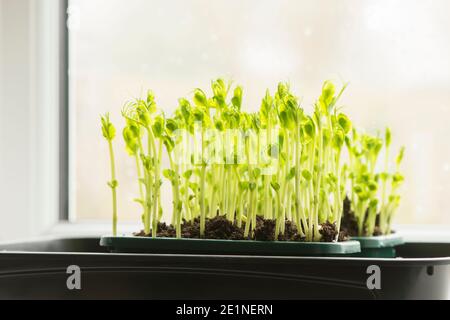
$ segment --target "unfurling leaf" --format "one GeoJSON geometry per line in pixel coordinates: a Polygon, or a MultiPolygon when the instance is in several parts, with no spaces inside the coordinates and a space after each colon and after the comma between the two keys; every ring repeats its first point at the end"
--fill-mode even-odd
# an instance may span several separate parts
{"type": "Polygon", "coordinates": [[[337,117],[337,122],[344,132],[346,134],[350,132],[352,128],[352,124],[350,120],[345,114],[341,113],[339,113],[337,117]]]}
{"type": "Polygon", "coordinates": [[[330,81],[328,80],[324,82],[322,89],[322,94],[319,100],[320,100],[321,104],[326,108],[332,104],[334,98],[335,92],[335,87],[333,83],[330,81]]]}
{"type": "Polygon", "coordinates": [[[385,136],[385,144],[387,148],[390,146],[392,137],[390,128],[388,127],[386,127],[385,136]]]}
{"type": "Polygon", "coordinates": [[[302,176],[305,180],[310,181],[312,179],[312,175],[310,171],[306,169],[303,169],[302,172],[302,176]]]}
{"type": "Polygon", "coordinates": [[[271,186],[277,193],[280,189],[280,184],[276,182],[272,181],[271,182],[271,186]]]}
{"type": "Polygon", "coordinates": [[[163,172],[164,177],[165,177],[170,180],[174,180],[176,177],[176,172],[170,169],[164,169],[163,172]]]}
{"type": "Polygon", "coordinates": [[[400,150],[399,153],[396,158],[396,163],[398,167],[401,163],[403,159],[405,150],[405,149],[404,145],[400,150]]]}
{"type": "Polygon", "coordinates": [[[195,89],[194,92],[194,99],[193,97],[194,102],[197,106],[206,107],[208,106],[208,100],[204,92],[200,89],[195,89]]]}
{"type": "Polygon", "coordinates": [[[118,186],[118,182],[117,180],[114,180],[107,182],[107,185],[113,189],[114,189],[118,186]]]}
{"type": "Polygon", "coordinates": [[[101,126],[103,136],[109,141],[111,141],[114,139],[116,132],[116,130],[112,123],[111,124],[110,118],[108,113],[105,114],[105,115],[101,117],[102,128],[101,126]]]}
{"type": "Polygon", "coordinates": [[[231,101],[232,101],[233,106],[237,108],[239,110],[241,109],[242,99],[243,90],[241,86],[237,86],[234,91],[234,95],[231,101]]]}

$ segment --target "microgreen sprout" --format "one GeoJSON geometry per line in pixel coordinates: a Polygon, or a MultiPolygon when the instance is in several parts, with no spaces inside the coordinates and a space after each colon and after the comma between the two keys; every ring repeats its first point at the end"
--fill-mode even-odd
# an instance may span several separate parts
{"type": "Polygon", "coordinates": [[[403,181],[403,177],[400,172],[400,164],[402,160],[404,152],[404,148],[402,147],[396,160],[396,166],[395,173],[391,174],[389,171],[389,159],[391,140],[391,130],[386,128],[384,139],[378,136],[373,136],[363,133],[358,133],[354,128],[352,136],[346,140],[350,158],[351,201],[351,203],[358,225],[358,232],[360,236],[372,236],[375,232],[377,217],[379,221],[379,231],[376,233],[387,234],[391,233],[391,223],[392,217],[398,206],[400,197],[397,193],[399,187],[403,181]],[[384,146],[385,155],[384,162],[384,167],[382,172],[376,172],[380,152],[384,146]],[[390,189],[390,194],[387,196],[388,189],[390,189]]]}
{"type": "Polygon", "coordinates": [[[111,176],[111,180],[106,184],[111,188],[112,192],[112,202],[113,214],[112,223],[112,232],[114,236],[117,234],[117,193],[116,188],[117,190],[118,183],[116,179],[115,162],[114,154],[113,149],[112,142],[115,137],[116,133],[116,129],[111,122],[108,113],[101,117],[101,126],[103,137],[107,140],[109,149],[110,162],[111,176]]]}
{"type": "MultiPolygon", "coordinates": [[[[200,237],[207,237],[207,221],[220,216],[242,230],[244,239],[254,239],[259,219],[274,222],[274,239],[284,238],[288,221],[295,226],[299,237],[307,241],[323,241],[322,229],[325,224],[335,225],[334,240],[338,240],[345,195],[349,193],[361,234],[372,234],[378,217],[383,232],[390,232],[391,219],[401,200],[397,190],[404,179],[399,170],[403,155],[403,148],[397,158],[395,174],[388,173],[389,152],[392,133],[387,128],[384,140],[377,136],[361,134],[355,130],[348,116],[341,112],[338,102],[346,87],[338,91],[332,81],[325,81],[312,113],[307,114],[287,83],[280,83],[272,94],[267,89],[257,113],[244,112],[243,88],[218,79],[211,82],[210,90],[194,89],[190,98],[180,98],[174,114],[169,118],[157,108],[153,93],[149,91],[145,99],[136,99],[128,103],[121,112],[126,122],[122,135],[129,155],[135,158],[140,196],[136,200],[143,208],[144,235],[157,236],[162,213],[161,194],[162,177],[172,185],[172,224],[179,239],[183,234],[183,223],[198,223],[200,237]],[[384,145],[386,151],[384,172],[376,173],[377,157],[384,145]],[[169,157],[168,167],[164,167],[162,161],[163,152],[169,157]],[[349,164],[343,161],[344,150],[348,150],[349,164]]],[[[114,137],[114,130],[107,115],[102,120],[104,136],[110,143],[114,208],[114,218],[116,222],[116,183],[111,142],[114,137]]]]}
{"type": "Polygon", "coordinates": [[[141,99],[137,99],[127,104],[122,111],[122,115],[125,119],[127,125],[124,130],[124,137],[128,152],[136,157],[139,153],[140,163],[137,161],[138,178],[141,198],[136,200],[143,206],[144,212],[142,218],[144,225],[144,231],[146,235],[151,233],[152,237],[156,237],[158,222],[162,214],[162,210],[160,203],[161,170],[160,165],[161,161],[163,140],[161,138],[163,134],[164,124],[164,118],[160,115],[156,115],[157,108],[153,93],[149,91],[145,100],[141,99]],[[147,140],[147,149],[145,150],[143,139],[145,133],[147,140]],[[141,177],[141,165],[144,173],[141,177]],[[145,195],[142,189],[142,184],[145,189],[145,195]]]}

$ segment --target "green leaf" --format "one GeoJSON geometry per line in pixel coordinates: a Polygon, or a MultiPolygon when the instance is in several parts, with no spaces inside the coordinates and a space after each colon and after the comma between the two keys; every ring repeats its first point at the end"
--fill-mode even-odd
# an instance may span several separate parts
{"type": "Polygon", "coordinates": [[[197,88],[197,89],[194,90],[194,98],[193,96],[194,103],[198,106],[207,107],[208,105],[208,100],[205,94],[202,90],[197,88]]]}
{"type": "Polygon", "coordinates": [[[380,178],[382,181],[386,181],[389,177],[390,176],[389,173],[385,172],[381,172],[383,173],[380,173],[380,178]]]}
{"type": "Polygon", "coordinates": [[[234,91],[234,95],[231,101],[234,107],[236,107],[239,111],[241,108],[242,100],[243,90],[241,86],[237,86],[234,91]]]}
{"type": "Polygon", "coordinates": [[[336,150],[340,151],[344,143],[344,133],[341,129],[337,129],[334,133],[333,140],[333,146],[336,150]]]}
{"type": "Polygon", "coordinates": [[[161,137],[164,131],[164,118],[161,116],[157,116],[156,118],[155,116],[153,127],[152,125],[153,133],[157,138],[161,137]]]}
{"type": "Polygon", "coordinates": [[[150,126],[151,122],[151,118],[150,113],[147,107],[143,101],[139,100],[135,109],[137,114],[138,120],[143,126],[147,128],[150,126]]]}
{"type": "Polygon", "coordinates": [[[171,180],[173,180],[176,176],[176,175],[175,171],[174,171],[170,169],[164,169],[163,172],[163,176],[168,179],[171,180]]]}
{"type": "Polygon", "coordinates": [[[387,148],[391,145],[392,136],[391,131],[389,127],[386,127],[385,134],[385,144],[387,148]]]}
{"type": "Polygon", "coordinates": [[[276,182],[272,181],[271,182],[271,186],[277,193],[280,189],[280,184],[276,182]]]}
{"type": "Polygon", "coordinates": [[[270,115],[272,108],[273,103],[273,99],[270,94],[269,90],[266,90],[266,92],[265,96],[262,101],[260,109],[260,119],[263,125],[267,125],[270,115]]]}
{"type": "Polygon", "coordinates": [[[177,101],[179,102],[179,106],[180,112],[184,120],[185,124],[187,124],[190,122],[191,112],[191,106],[188,100],[184,98],[181,98],[177,101]]]}
{"type": "Polygon", "coordinates": [[[361,185],[356,185],[353,187],[353,191],[357,194],[359,194],[363,193],[363,189],[361,185]]]}
{"type": "Polygon", "coordinates": [[[107,113],[103,116],[101,116],[101,120],[102,128],[101,126],[103,137],[109,141],[111,141],[114,139],[116,132],[116,130],[112,123],[111,124],[110,118],[108,113],[107,113]]]}
{"type": "Polygon", "coordinates": [[[405,149],[404,145],[400,150],[399,153],[396,158],[396,163],[398,167],[401,163],[403,159],[405,150],[405,149]]]}
{"type": "Polygon", "coordinates": [[[175,141],[168,136],[166,135],[162,137],[164,145],[165,145],[168,152],[171,153],[175,146],[175,141]]]}
{"type": "Polygon", "coordinates": [[[179,128],[177,121],[173,119],[167,119],[166,122],[166,127],[167,131],[171,134],[179,128]]]}
{"type": "Polygon", "coordinates": [[[352,124],[349,118],[344,114],[343,113],[339,113],[337,117],[337,121],[340,127],[341,127],[345,134],[347,134],[351,131],[352,127],[352,124]]]}
{"type": "Polygon", "coordinates": [[[377,209],[376,208],[378,204],[378,199],[372,199],[369,203],[369,207],[373,209],[377,209]]]}
{"type": "Polygon", "coordinates": [[[133,127],[126,126],[123,130],[122,135],[123,133],[123,138],[125,143],[127,152],[131,155],[135,155],[138,149],[139,149],[138,138],[135,133],[135,131],[131,128],[133,127]]]}
{"type": "Polygon", "coordinates": [[[404,177],[403,175],[399,173],[395,173],[393,176],[393,182],[395,185],[399,185],[400,184],[404,181],[404,177]]]}
{"type": "Polygon", "coordinates": [[[292,167],[291,167],[287,175],[286,176],[286,180],[288,180],[288,181],[295,177],[296,171],[296,167],[294,166],[292,167]]]}
{"type": "Polygon", "coordinates": [[[198,193],[199,186],[198,184],[193,182],[189,182],[188,185],[191,190],[196,193],[197,191],[198,193]]]}
{"type": "Polygon", "coordinates": [[[378,188],[378,184],[375,181],[371,180],[373,181],[369,181],[368,185],[368,189],[372,192],[376,192],[378,188]]]}
{"type": "Polygon", "coordinates": [[[257,179],[261,176],[261,170],[260,168],[257,168],[253,169],[253,176],[256,180],[257,179]]]}
{"type": "Polygon", "coordinates": [[[306,169],[303,169],[302,171],[302,175],[305,180],[310,181],[312,179],[312,175],[310,171],[306,169]]]}
{"type": "Polygon", "coordinates": [[[389,201],[393,203],[398,205],[398,204],[400,201],[401,197],[398,195],[390,195],[389,197],[389,201]]]}
{"type": "Polygon", "coordinates": [[[278,97],[281,99],[286,96],[289,92],[289,85],[286,83],[281,82],[278,84],[277,93],[278,97]]]}
{"type": "Polygon", "coordinates": [[[203,123],[203,122],[205,115],[203,111],[199,109],[194,109],[193,112],[193,114],[195,121],[199,121],[203,123]]]}
{"type": "Polygon", "coordinates": [[[141,159],[143,166],[146,170],[151,170],[153,166],[153,162],[151,158],[141,153],[141,159]]]}
{"type": "Polygon", "coordinates": [[[325,109],[321,111],[323,112],[328,112],[327,108],[332,104],[334,98],[335,92],[335,87],[333,83],[328,80],[324,82],[322,89],[322,93],[319,99],[321,104],[324,108],[325,109]]]}
{"type": "Polygon", "coordinates": [[[107,182],[107,185],[113,189],[114,189],[118,186],[118,182],[117,180],[113,180],[109,182],[107,182]]]}
{"type": "Polygon", "coordinates": [[[213,98],[219,108],[224,108],[225,106],[225,101],[228,91],[227,85],[225,83],[223,79],[217,79],[216,81],[212,81],[211,86],[213,93],[214,97],[213,98]]]}
{"type": "Polygon", "coordinates": [[[239,181],[239,188],[242,190],[247,190],[249,187],[249,182],[247,181],[239,181]]]}
{"type": "Polygon", "coordinates": [[[193,172],[192,170],[187,170],[183,173],[183,177],[186,179],[189,179],[191,176],[193,172]]]}
{"type": "Polygon", "coordinates": [[[223,131],[224,129],[224,124],[222,120],[221,119],[217,119],[214,124],[216,129],[220,131],[223,131]]]}
{"type": "Polygon", "coordinates": [[[315,134],[315,126],[311,117],[308,116],[303,122],[301,126],[302,131],[304,140],[309,142],[310,140],[314,138],[315,134]]]}
{"type": "Polygon", "coordinates": [[[148,105],[154,104],[155,100],[154,93],[150,90],[148,90],[147,93],[147,97],[146,101],[148,105]]]}

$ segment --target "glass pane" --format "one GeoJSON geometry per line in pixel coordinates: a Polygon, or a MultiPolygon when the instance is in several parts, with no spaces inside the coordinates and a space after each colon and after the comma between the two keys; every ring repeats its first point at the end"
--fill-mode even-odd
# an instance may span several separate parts
{"type": "MultiPolygon", "coordinates": [[[[450,185],[450,149],[448,141],[450,134],[450,58],[449,22],[450,2],[446,0],[425,1],[367,0],[319,0],[313,1],[231,0],[70,0],[70,88],[72,115],[73,209],[77,219],[101,219],[110,217],[110,191],[105,182],[110,178],[107,146],[100,133],[99,114],[110,111],[115,124],[123,124],[119,111],[127,100],[141,96],[150,88],[155,92],[158,104],[169,114],[177,104],[178,97],[189,96],[194,87],[207,87],[211,79],[224,76],[244,86],[244,106],[249,110],[257,110],[266,88],[274,89],[278,81],[289,81],[293,89],[302,98],[304,107],[310,107],[320,93],[322,82],[330,78],[342,83],[351,82],[341,101],[354,122],[373,133],[389,124],[393,131],[393,147],[406,146],[404,169],[406,180],[403,190],[403,198],[396,222],[407,223],[450,223],[450,208],[446,202],[450,185]]],[[[117,139],[116,149],[119,178],[119,213],[121,221],[136,221],[140,215],[139,205],[132,201],[137,193],[134,160],[126,155],[121,139],[117,139]]],[[[163,201],[168,213],[171,205],[170,186],[166,182],[163,187],[163,201]]]]}

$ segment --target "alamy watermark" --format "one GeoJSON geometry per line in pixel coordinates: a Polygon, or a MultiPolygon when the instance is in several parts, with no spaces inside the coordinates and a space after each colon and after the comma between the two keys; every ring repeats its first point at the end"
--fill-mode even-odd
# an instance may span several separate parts
{"type": "Polygon", "coordinates": [[[69,275],[66,281],[66,285],[69,290],[81,290],[81,270],[79,266],[77,265],[71,265],[67,267],[66,272],[69,275]]]}
{"type": "Polygon", "coordinates": [[[367,288],[370,290],[380,290],[381,288],[381,270],[379,266],[375,265],[371,265],[367,267],[366,272],[366,273],[370,275],[367,279],[366,284],[367,288]]]}

